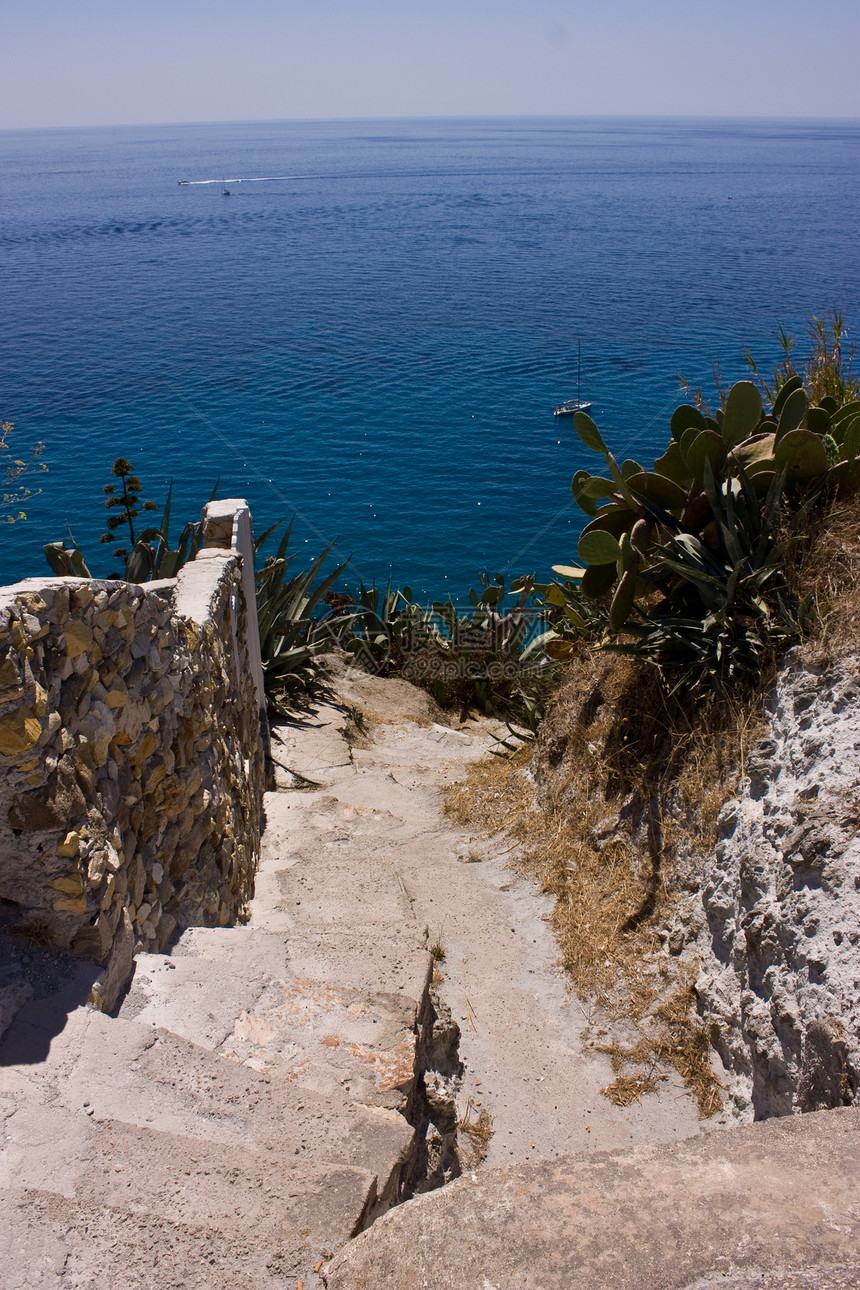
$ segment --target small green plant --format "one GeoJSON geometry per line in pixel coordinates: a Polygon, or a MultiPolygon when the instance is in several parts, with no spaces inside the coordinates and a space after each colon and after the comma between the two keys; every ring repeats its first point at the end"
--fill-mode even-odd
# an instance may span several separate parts
{"type": "MultiPolygon", "coordinates": [[[[174,577],[185,563],[195,558],[202,541],[202,525],[200,521],[186,523],[175,548],[170,545],[169,531],[171,518],[172,488],[171,483],[160,521],[138,532],[134,523],[141,511],[158,511],[155,502],[140,502],[141,484],[128,461],[120,456],[114,463],[111,473],[121,481],[120,485],[106,485],[104,491],[108,499],[105,504],[109,511],[118,511],[108,517],[108,530],[99,539],[101,543],[113,543],[116,530],[126,525],[132,545],[130,550],[114,548],[111,555],[125,562],[122,571],[116,570],[109,576],[135,582],[174,577]]],[[[88,565],[70,530],[69,539],[46,544],[43,549],[50,568],[59,576],[92,577],[88,565]]],[[[217,481],[209,500],[215,500],[217,481]]]]}
{"type": "MultiPolygon", "coordinates": [[[[133,467],[127,459],[121,456],[114,461],[111,472],[114,477],[119,480],[119,484],[106,484],[103,489],[106,499],[105,506],[111,513],[107,520],[107,530],[99,538],[100,543],[110,544],[116,541],[115,532],[125,526],[128,531],[130,546],[134,547],[137,541],[134,523],[141,511],[157,512],[157,504],[152,500],[141,501],[142,485],[139,478],[133,473],[133,467]]],[[[124,560],[128,557],[129,551],[119,546],[112,553],[114,559],[124,560]]],[[[155,535],[155,530],[147,530],[140,537],[144,537],[151,532],[155,535]]]]}
{"type": "Polygon", "coordinates": [[[13,422],[5,421],[0,426],[0,473],[3,477],[0,494],[0,522],[11,524],[28,518],[22,506],[40,494],[42,490],[31,488],[19,482],[27,475],[47,471],[47,466],[40,460],[44,446],[40,441],[35,444],[26,458],[14,458],[9,443],[14,427],[13,422]]]}
{"type": "Polygon", "coordinates": [[[446,959],[446,950],[438,938],[433,944],[429,946],[429,951],[434,961],[438,963],[443,963],[446,959]]]}
{"type": "Polygon", "coordinates": [[[783,351],[783,358],[770,378],[764,377],[749,350],[744,351],[747,362],[768,401],[775,402],[779,389],[787,382],[800,376],[813,404],[821,405],[823,399],[833,399],[839,407],[856,400],[860,394],[860,382],[854,372],[855,345],[846,346],[847,328],[844,315],[834,308],[829,314],[819,318],[813,315],[807,327],[807,338],[811,347],[800,372],[795,363],[797,340],[780,325],[775,334],[783,351]]]}
{"type": "Polygon", "coordinates": [[[543,650],[548,637],[533,598],[533,578],[520,579],[508,588],[502,574],[492,578],[485,572],[480,575],[480,587],[470,589],[468,607],[455,605],[451,599],[422,607],[414,603],[410,587],[398,590],[361,587],[349,600],[355,611],[340,642],[361,666],[380,675],[399,675],[429,691],[441,707],[465,713],[473,708],[508,721],[513,738],[533,733],[539,723],[554,666],[543,650]],[[517,601],[505,612],[503,601],[512,594],[517,601]]]}
{"type": "MultiPolygon", "coordinates": [[[[353,616],[348,612],[326,617],[318,610],[346,567],[346,561],[326,574],[322,571],[331,551],[330,545],[305,569],[294,573],[291,568],[296,556],[288,553],[293,521],[289,522],[281,537],[275,554],[268,556],[256,574],[256,597],[264,680],[270,710],[274,716],[287,716],[291,711],[291,702],[318,682],[316,660],[338,641],[353,616]]],[[[281,525],[281,520],[255,540],[255,555],[259,553],[281,525]]]]}

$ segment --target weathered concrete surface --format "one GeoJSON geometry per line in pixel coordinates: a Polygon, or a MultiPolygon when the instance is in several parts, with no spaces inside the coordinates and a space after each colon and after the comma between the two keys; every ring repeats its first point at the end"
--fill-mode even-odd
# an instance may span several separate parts
{"type": "Polygon", "coordinates": [[[512,873],[489,839],[473,838],[442,815],[440,791],[494,744],[494,727],[482,721],[454,730],[439,722],[426,695],[403,682],[385,682],[341,669],[334,680],[341,699],[278,733],[279,790],[266,796],[268,826],[247,925],[191,928],[165,953],[139,953],[134,981],[116,1019],[84,1009],[94,965],[78,960],[58,972],[46,950],[9,938],[7,962],[16,1011],[0,1049],[0,1104],[4,1127],[0,1174],[8,1221],[2,1290],[34,1285],[139,1290],[251,1290],[309,1290],[322,1284],[314,1269],[402,1196],[457,1173],[450,1145],[456,1120],[479,1105],[495,1118],[489,1161],[546,1158],[574,1150],[676,1138],[697,1130],[695,1110],[674,1088],[625,1112],[599,1095],[611,1076],[607,1059],[581,1054],[579,1007],[567,992],[548,925],[546,899],[512,873]],[[438,990],[448,993],[464,1032],[458,1057],[457,1029],[428,991],[433,963],[427,946],[439,940],[448,952],[438,990]]]}
{"type": "MultiPolygon", "coordinates": [[[[394,900],[411,910],[413,928],[445,951],[439,990],[460,1029],[461,1074],[455,1092],[458,1119],[485,1111],[492,1117],[494,1132],[488,1144],[487,1165],[683,1138],[700,1131],[695,1105],[673,1073],[660,1083],[660,1091],[627,1108],[614,1106],[600,1091],[614,1079],[608,1058],[581,1045],[586,1017],[559,964],[559,950],[548,921],[553,901],[510,867],[512,845],[505,834],[477,837],[442,814],[441,791],[462,778],[469,764],[485,755],[505,726],[476,720],[454,728],[441,723],[426,694],[401,680],[384,680],[335,666],[334,682],[342,707],[321,709],[301,728],[281,729],[275,757],[320,787],[267,800],[267,847],[279,854],[280,883],[292,914],[291,953],[314,973],[325,970],[349,980],[363,963],[386,981],[409,943],[405,936],[372,949],[375,939],[326,938],[318,950],[315,945],[334,910],[358,897],[382,910],[394,900]]],[[[267,890],[267,860],[257,899],[267,890]]],[[[281,770],[283,784],[295,781],[281,770]]]]}
{"type": "Polygon", "coordinates": [[[466,1176],[442,1190],[416,1199],[389,1213],[336,1257],[326,1270],[327,1290],[586,1290],[746,1290],[746,1286],[811,1290],[860,1285],[860,1110],[845,1109],[735,1128],[666,1146],[567,1158],[466,1176]]]}

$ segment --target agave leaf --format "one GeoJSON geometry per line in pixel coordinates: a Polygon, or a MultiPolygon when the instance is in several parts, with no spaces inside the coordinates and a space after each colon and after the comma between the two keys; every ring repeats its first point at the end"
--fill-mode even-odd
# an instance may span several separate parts
{"type": "Polygon", "coordinates": [[[589,532],[583,532],[579,540],[577,551],[580,559],[586,565],[592,565],[613,564],[621,558],[621,548],[616,538],[604,530],[595,529],[589,532]]]}
{"type": "Polygon", "coordinates": [[[670,426],[671,435],[673,440],[680,442],[685,431],[692,428],[701,431],[704,427],[705,419],[699,408],[688,404],[684,404],[676,408],[671,417],[670,426]]]}
{"type": "Polygon", "coordinates": [[[809,406],[809,401],[805,391],[802,386],[793,391],[785,401],[779,419],[778,428],[776,432],[776,444],[780,443],[784,436],[800,427],[809,406]]]}
{"type": "Polygon", "coordinates": [[[155,552],[148,542],[139,540],[132,549],[126,561],[125,574],[126,581],[137,583],[142,583],[151,577],[155,570],[155,552]]]}
{"type": "Polygon", "coordinates": [[[281,525],[284,521],[281,518],[268,528],[258,537],[254,541],[254,550],[255,554],[262,548],[269,539],[281,525]]]}
{"type": "Polygon", "coordinates": [[[608,451],[605,443],[595,423],[587,413],[580,411],[573,414],[573,421],[574,427],[580,439],[585,446],[598,453],[604,454],[608,451]]]}
{"type": "Polygon", "coordinates": [[[88,578],[92,576],[84,560],[82,553],[70,532],[71,545],[67,547],[65,540],[46,544],[43,548],[48,563],[53,572],[59,576],[74,576],[88,578]]]}
{"type": "Polygon", "coordinates": [[[544,591],[543,596],[545,603],[557,608],[565,608],[568,602],[565,592],[558,584],[554,583],[548,586],[544,591]]]}
{"type": "Polygon", "coordinates": [[[723,437],[729,447],[734,447],[753,434],[762,414],[762,402],[758,387],[751,381],[744,380],[736,382],[731,388],[726,399],[722,428],[723,437]]]}
{"type": "Polygon", "coordinates": [[[168,490],[159,531],[159,535],[165,547],[169,549],[169,529],[171,512],[173,481],[171,480],[168,490]]]}

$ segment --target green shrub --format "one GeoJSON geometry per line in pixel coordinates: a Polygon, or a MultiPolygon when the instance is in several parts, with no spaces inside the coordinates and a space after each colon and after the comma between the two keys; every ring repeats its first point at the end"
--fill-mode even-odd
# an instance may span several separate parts
{"type": "Polygon", "coordinates": [[[538,591],[554,621],[556,639],[547,652],[564,657],[571,635],[589,635],[608,648],[646,659],[666,672],[673,686],[691,690],[757,683],[765,658],[801,634],[810,607],[789,592],[784,566],[795,546],[814,539],[810,517],[818,502],[860,490],[860,403],[848,356],[843,355],[844,321],[835,312],[830,323],[812,319],[813,348],[803,376],[792,367],[793,340],[781,333],[786,357],[772,382],[739,381],[720,396],[720,407],[711,413],[700,396],[673,412],[668,445],[650,471],[631,459],[619,464],[590,416],[577,412],[573,424],[584,445],[604,458],[606,474],[578,471],[572,482],[573,496],[589,518],[578,541],[579,567],[555,566],[559,579],[538,591]]]}

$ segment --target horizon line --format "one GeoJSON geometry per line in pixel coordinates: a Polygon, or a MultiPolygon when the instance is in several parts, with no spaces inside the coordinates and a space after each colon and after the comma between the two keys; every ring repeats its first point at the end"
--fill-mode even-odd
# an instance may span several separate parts
{"type": "Polygon", "coordinates": [[[828,123],[860,125],[860,116],[830,115],[778,115],[772,114],[726,113],[627,113],[449,113],[427,114],[289,117],[244,117],[231,119],[95,122],[72,124],[49,124],[0,127],[0,134],[48,131],[178,128],[250,125],[301,125],[372,122],[529,121],[702,121],[828,123]]]}

